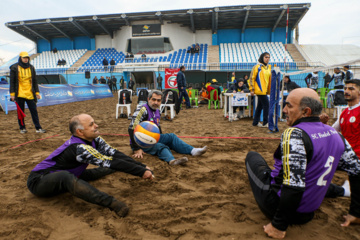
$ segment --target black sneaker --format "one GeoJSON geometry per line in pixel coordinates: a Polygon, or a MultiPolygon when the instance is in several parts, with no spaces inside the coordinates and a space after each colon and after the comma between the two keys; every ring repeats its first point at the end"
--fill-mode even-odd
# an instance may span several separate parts
{"type": "Polygon", "coordinates": [[[128,214],[129,210],[128,206],[124,203],[120,201],[114,199],[111,204],[109,208],[115,212],[119,217],[124,217],[128,214]]]}

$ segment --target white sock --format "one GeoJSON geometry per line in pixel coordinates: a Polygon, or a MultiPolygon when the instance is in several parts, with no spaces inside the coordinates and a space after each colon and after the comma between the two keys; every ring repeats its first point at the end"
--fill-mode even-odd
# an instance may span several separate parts
{"type": "Polygon", "coordinates": [[[350,192],[351,194],[350,189],[349,181],[347,180],[345,180],[344,184],[342,186],[344,189],[344,197],[350,197],[350,192]]]}
{"type": "Polygon", "coordinates": [[[191,155],[194,156],[199,156],[203,154],[207,151],[207,146],[202,147],[204,148],[193,148],[191,152],[191,155]]]}

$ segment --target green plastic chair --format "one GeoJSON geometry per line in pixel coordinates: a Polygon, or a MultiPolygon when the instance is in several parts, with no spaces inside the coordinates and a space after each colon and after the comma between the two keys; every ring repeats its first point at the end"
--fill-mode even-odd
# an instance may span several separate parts
{"type": "Polygon", "coordinates": [[[189,96],[190,106],[193,100],[194,102],[195,100],[195,104],[197,108],[198,106],[198,101],[199,91],[196,89],[190,89],[192,90],[187,89],[187,91],[189,96]],[[191,90],[191,96],[190,98],[190,93],[189,93],[191,90]]]}
{"type": "Polygon", "coordinates": [[[328,88],[320,88],[317,90],[319,95],[320,95],[320,100],[323,104],[323,107],[326,108],[327,108],[327,98],[328,88]]]}
{"type": "Polygon", "coordinates": [[[215,103],[214,104],[215,109],[217,109],[219,102],[219,98],[217,89],[213,89],[210,93],[210,98],[208,102],[208,109],[211,109],[211,102],[215,103]],[[214,95],[217,96],[217,100],[214,99],[214,95]]]}

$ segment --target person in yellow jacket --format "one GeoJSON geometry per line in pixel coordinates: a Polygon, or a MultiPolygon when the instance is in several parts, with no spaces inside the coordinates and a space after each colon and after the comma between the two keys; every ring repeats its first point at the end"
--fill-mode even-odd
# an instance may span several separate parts
{"type": "Polygon", "coordinates": [[[268,127],[269,103],[267,95],[270,94],[271,78],[271,65],[268,64],[270,60],[270,55],[267,51],[261,54],[258,60],[258,64],[254,66],[251,72],[250,76],[249,89],[252,96],[257,95],[258,99],[258,103],[256,108],[254,117],[253,122],[253,126],[264,127],[268,127]],[[259,123],[261,112],[263,109],[263,124],[259,123]]]}
{"type": "MultiPolygon", "coordinates": [[[[30,64],[30,58],[28,52],[21,52],[19,56],[18,62],[10,66],[10,96],[12,101],[16,101],[23,112],[24,112],[25,108],[25,101],[29,109],[37,132],[38,133],[43,133],[47,132],[41,127],[39,120],[36,103],[40,96],[38,84],[36,78],[35,68],[30,64]]],[[[26,133],[25,121],[18,119],[18,121],[20,128],[20,133],[26,133]]]]}

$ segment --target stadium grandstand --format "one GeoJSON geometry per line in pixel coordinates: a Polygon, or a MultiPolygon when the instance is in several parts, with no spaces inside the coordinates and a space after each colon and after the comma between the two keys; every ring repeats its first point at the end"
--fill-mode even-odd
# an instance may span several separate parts
{"type": "MultiPolygon", "coordinates": [[[[294,72],[314,68],[325,68],[331,65],[340,64],[356,59],[360,52],[360,48],[352,45],[298,45],[298,25],[311,7],[311,3],[275,4],[224,6],[207,8],[125,13],[26,20],[5,23],[8,28],[33,41],[36,47],[30,58],[39,75],[60,75],[68,84],[81,83],[90,83],[94,77],[107,76],[123,77],[127,83],[131,76],[138,85],[149,85],[155,82],[159,73],[165,81],[165,69],[178,68],[183,64],[187,69],[187,82],[197,84],[216,78],[220,83],[226,83],[234,71],[237,77],[248,75],[261,53],[266,51],[271,54],[270,64],[275,65],[285,72],[294,72]],[[115,68],[104,68],[102,59],[115,60],[115,68]],[[65,65],[57,66],[58,59],[67,60],[65,65]],[[198,44],[199,52],[192,51],[198,44]],[[89,78],[85,78],[85,72],[90,72],[89,78]],[[54,53],[53,48],[59,50],[54,53]]],[[[17,57],[0,67],[0,76],[8,77],[9,66],[17,61],[17,57]]],[[[305,85],[303,73],[291,78],[301,86],[305,85]]],[[[357,75],[359,67],[355,62],[349,65],[357,75]]],[[[331,72],[330,68],[319,73],[321,81],[326,72],[331,72]]],[[[163,89],[167,85],[163,82],[163,89]]]]}

